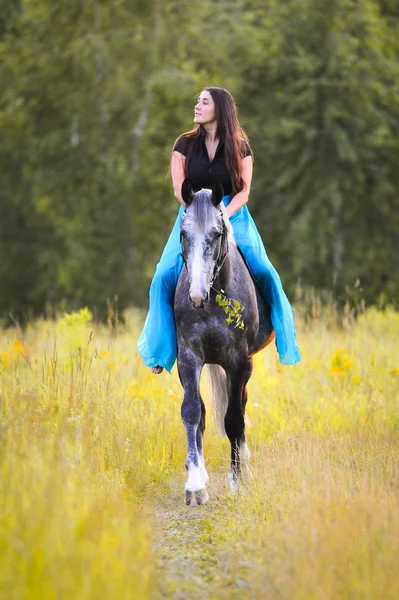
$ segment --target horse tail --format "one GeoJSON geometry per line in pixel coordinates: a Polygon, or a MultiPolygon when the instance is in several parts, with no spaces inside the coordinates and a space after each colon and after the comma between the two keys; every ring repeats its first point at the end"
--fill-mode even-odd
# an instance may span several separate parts
{"type": "Polygon", "coordinates": [[[226,373],[221,366],[214,364],[206,364],[207,369],[209,388],[212,406],[212,411],[216,426],[220,431],[222,435],[226,436],[224,421],[228,405],[228,399],[226,373]]]}

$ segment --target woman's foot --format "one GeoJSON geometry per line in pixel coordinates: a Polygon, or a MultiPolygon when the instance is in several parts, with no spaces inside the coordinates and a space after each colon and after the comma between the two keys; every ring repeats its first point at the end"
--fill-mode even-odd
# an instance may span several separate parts
{"type": "Polygon", "coordinates": [[[151,370],[153,374],[158,374],[162,373],[163,369],[163,368],[159,366],[154,366],[156,367],[152,367],[151,370]]]}

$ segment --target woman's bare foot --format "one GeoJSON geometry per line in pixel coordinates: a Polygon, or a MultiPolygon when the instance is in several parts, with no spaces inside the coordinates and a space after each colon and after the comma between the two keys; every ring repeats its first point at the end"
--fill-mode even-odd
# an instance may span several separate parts
{"type": "Polygon", "coordinates": [[[153,374],[158,374],[162,373],[163,369],[163,368],[159,366],[156,366],[151,368],[153,374]]]}

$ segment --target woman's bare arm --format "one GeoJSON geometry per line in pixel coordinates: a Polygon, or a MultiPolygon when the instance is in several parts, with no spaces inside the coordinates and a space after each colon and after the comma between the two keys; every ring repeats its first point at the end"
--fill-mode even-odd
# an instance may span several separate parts
{"type": "Polygon", "coordinates": [[[242,177],[244,184],[243,190],[235,195],[230,202],[226,208],[226,213],[229,218],[248,202],[251,186],[253,169],[252,156],[248,156],[242,159],[242,177]]]}
{"type": "Polygon", "coordinates": [[[174,194],[175,196],[182,205],[185,206],[184,202],[181,195],[181,190],[182,184],[185,178],[185,165],[186,157],[178,151],[174,151],[172,156],[171,165],[171,175],[173,184],[174,194]]]}

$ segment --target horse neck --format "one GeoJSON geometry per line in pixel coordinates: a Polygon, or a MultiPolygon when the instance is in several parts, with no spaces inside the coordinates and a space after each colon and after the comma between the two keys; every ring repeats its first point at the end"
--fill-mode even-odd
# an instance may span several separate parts
{"type": "Polygon", "coordinates": [[[232,272],[232,267],[233,255],[236,250],[235,246],[233,244],[229,244],[228,251],[223,265],[217,277],[214,285],[216,284],[222,289],[228,285],[231,280],[232,272]]]}

